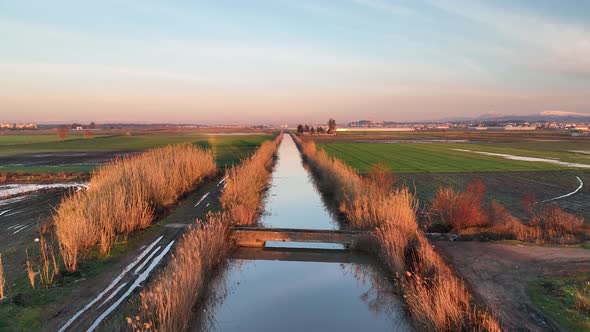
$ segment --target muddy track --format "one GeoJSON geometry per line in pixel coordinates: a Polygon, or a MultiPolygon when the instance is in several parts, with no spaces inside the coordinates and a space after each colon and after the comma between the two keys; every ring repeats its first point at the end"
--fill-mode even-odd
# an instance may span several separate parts
{"type": "Polygon", "coordinates": [[[557,247],[484,242],[465,242],[433,241],[438,250],[454,269],[467,283],[476,300],[490,308],[492,312],[496,314],[505,328],[510,331],[563,331],[558,325],[539,311],[530,300],[526,292],[527,283],[540,278],[551,277],[560,277],[590,272],[590,250],[579,248],[557,247]]]}
{"type": "Polygon", "coordinates": [[[194,193],[190,195],[176,208],[169,215],[166,220],[174,219],[174,222],[168,222],[161,227],[157,233],[142,241],[137,248],[124,256],[97,277],[90,280],[81,280],[80,285],[73,290],[70,298],[76,298],[75,302],[56,304],[51,309],[48,320],[44,327],[43,331],[76,331],[100,328],[100,324],[108,319],[110,315],[125,305],[130,297],[141,288],[144,284],[165,261],[172,250],[176,241],[184,232],[189,224],[194,223],[195,219],[204,217],[208,211],[218,206],[219,193],[223,187],[223,179],[220,177],[203,186],[194,193]]]}

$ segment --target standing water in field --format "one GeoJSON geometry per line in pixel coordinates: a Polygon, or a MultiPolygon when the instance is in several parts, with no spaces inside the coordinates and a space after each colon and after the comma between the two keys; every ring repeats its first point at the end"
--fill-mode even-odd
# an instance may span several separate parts
{"type": "MultiPolygon", "coordinates": [[[[242,249],[249,253],[241,256],[238,252],[218,281],[206,309],[195,317],[195,330],[224,331],[401,331],[411,330],[400,301],[394,294],[390,281],[378,270],[376,262],[369,257],[343,249],[340,245],[334,246],[297,244],[297,249],[289,248],[284,244],[268,243],[266,249],[242,249]],[[248,260],[240,258],[248,255],[248,260]]],[[[260,221],[265,227],[335,229],[339,226],[323,204],[320,194],[314,187],[311,177],[303,166],[300,154],[290,135],[285,135],[278,152],[279,157],[273,176],[265,207],[266,212],[260,221]]]]}

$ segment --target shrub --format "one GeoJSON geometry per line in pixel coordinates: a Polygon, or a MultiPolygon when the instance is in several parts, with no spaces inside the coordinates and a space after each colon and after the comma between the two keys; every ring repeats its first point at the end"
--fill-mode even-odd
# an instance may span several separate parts
{"type": "Polygon", "coordinates": [[[154,149],[137,156],[121,158],[100,167],[91,177],[88,190],[75,193],[63,200],[54,217],[55,229],[61,255],[67,270],[72,271],[76,269],[78,260],[98,244],[102,256],[109,252],[118,233],[125,236],[134,231],[148,227],[158,210],[173,203],[184,193],[192,189],[206,177],[212,175],[217,171],[212,153],[197,147],[185,144],[154,149]]]}
{"type": "Polygon", "coordinates": [[[486,188],[484,183],[480,180],[475,180],[467,185],[465,192],[458,193],[449,187],[439,189],[433,202],[431,208],[435,214],[439,217],[441,222],[448,224],[454,230],[458,231],[466,228],[486,226],[489,222],[483,203],[486,188]]]}
{"type": "Polygon", "coordinates": [[[562,243],[570,243],[578,241],[584,237],[584,221],[582,217],[579,217],[564,211],[557,205],[551,205],[543,208],[539,214],[533,215],[529,221],[529,226],[540,229],[540,240],[549,242],[562,243]]]}

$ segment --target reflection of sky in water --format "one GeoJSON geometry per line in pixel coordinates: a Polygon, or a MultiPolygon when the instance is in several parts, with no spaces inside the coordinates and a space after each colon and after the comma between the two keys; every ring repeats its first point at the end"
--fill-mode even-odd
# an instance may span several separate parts
{"type": "MultiPolygon", "coordinates": [[[[319,262],[271,261],[258,260],[254,261],[232,260],[232,267],[224,274],[221,289],[216,289],[216,305],[209,306],[205,312],[210,318],[208,329],[216,331],[409,331],[403,307],[392,293],[391,284],[382,275],[371,270],[369,265],[347,264],[319,262]]],[[[266,227],[335,229],[337,225],[323,205],[320,194],[316,191],[307,172],[303,167],[300,155],[291,137],[286,134],[279,150],[279,160],[273,175],[272,186],[265,206],[266,214],[261,221],[266,227]]],[[[342,249],[341,244],[283,242],[268,242],[267,247],[334,249],[342,249]]]]}
{"type": "Polygon", "coordinates": [[[230,271],[225,282],[229,289],[229,293],[215,313],[211,329],[217,331],[405,331],[409,329],[401,306],[395,297],[377,292],[366,271],[359,274],[351,264],[302,262],[264,261],[248,261],[230,271]]]}
{"type": "Polygon", "coordinates": [[[264,226],[270,227],[320,229],[336,229],[337,225],[325,208],[320,195],[313,185],[310,175],[303,167],[299,151],[290,135],[285,135],[278,152],[279,158],[273,173],[272,184],[265,205],[265,213],[261,220],[264,226]]]}

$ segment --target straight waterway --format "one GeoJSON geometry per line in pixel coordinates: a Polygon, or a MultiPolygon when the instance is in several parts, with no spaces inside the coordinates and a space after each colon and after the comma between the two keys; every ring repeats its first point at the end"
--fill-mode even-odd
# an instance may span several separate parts
{"type": "MultiPolygon", "coordinates": [[[[287,246],[282,243],[267,243],[267,249],[259,249],[259,254],[247,255],[249,259],[232,259],[214,286],[206,309],[195,317],[195,330],[219,331],[401,331],[411,330],[400,300],[395,296],[390,282],[378,268],[376,262],[369,257],[356,253],[351,253],[338,246],[295,244],[299,249],[282,249],[287,246]]],[[[314,186],[310,175],[303,166],[300,154],[291,136],[286,134],[278,152],[278,159],[272,179],[272,184],[265,202],[265,212],[260,223],[267,227],[296,228],[337,229],[338,223],[325,206],[319,193],[314,186]]]]}

